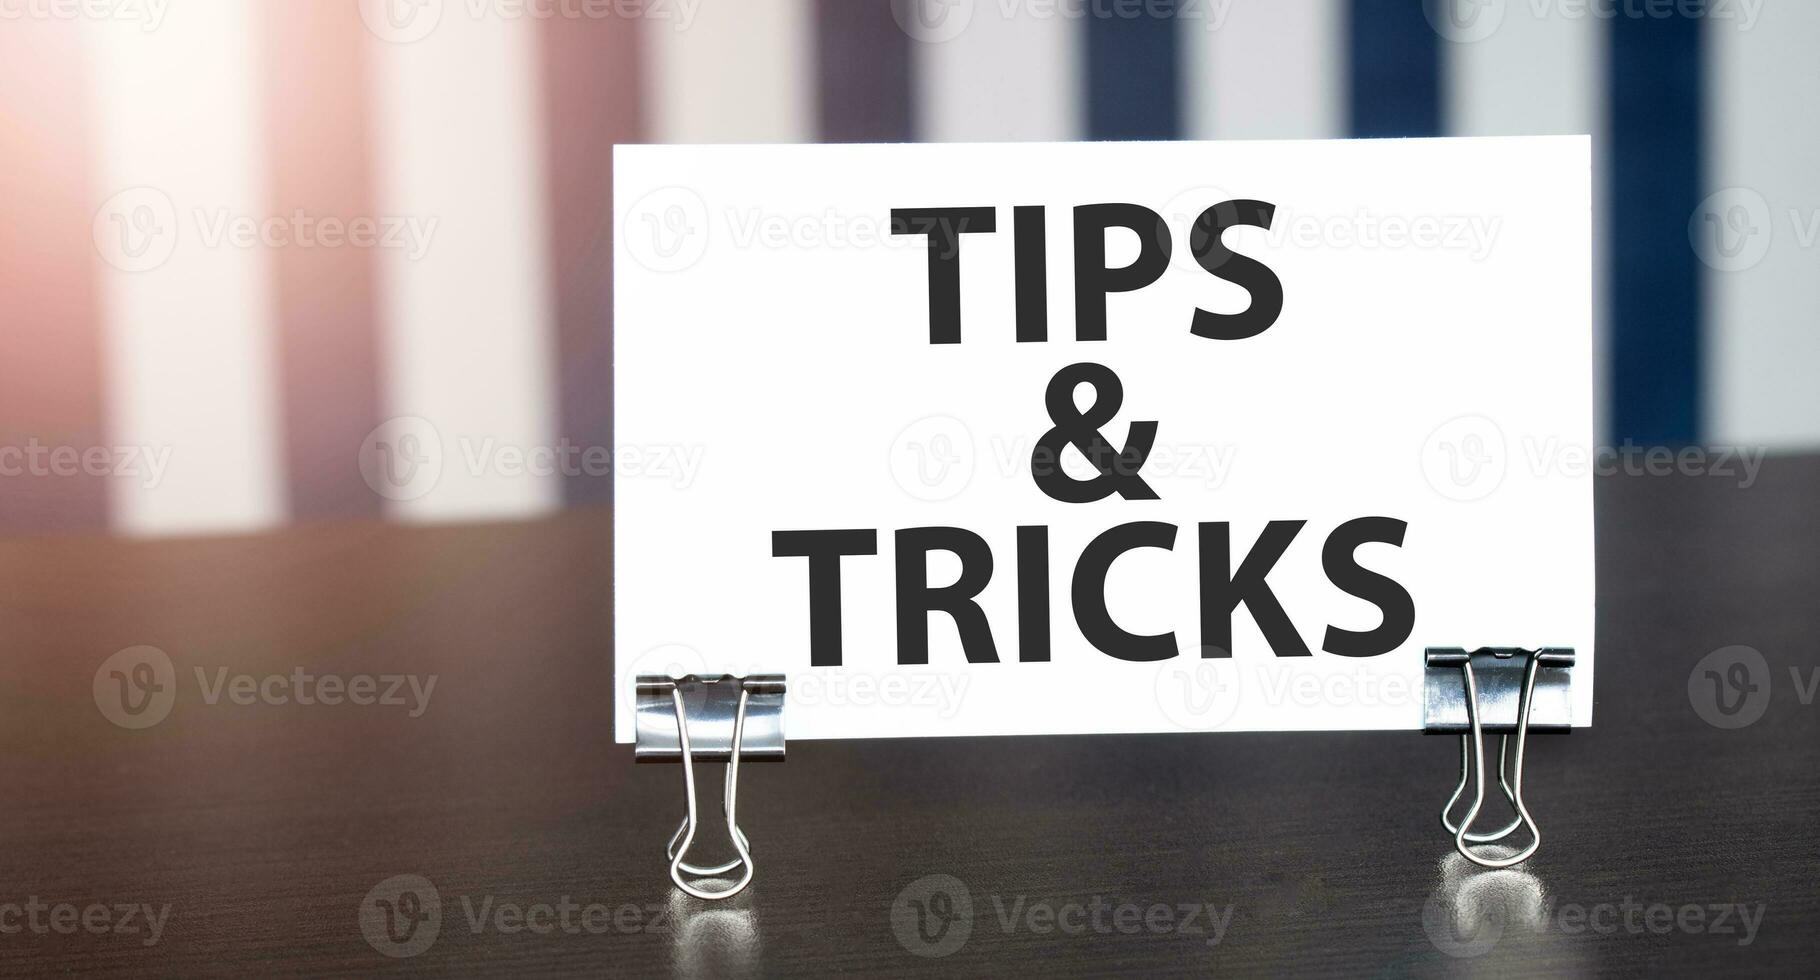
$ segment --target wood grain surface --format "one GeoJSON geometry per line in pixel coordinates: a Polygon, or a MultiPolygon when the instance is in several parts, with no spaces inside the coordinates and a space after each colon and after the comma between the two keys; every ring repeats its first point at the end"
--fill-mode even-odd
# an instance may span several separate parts
{"type": "MultiPolygon", "coordinates": [[[[787,763],[743,770],[740,819],[753,840],[759,875],[747,893],[713,906],[676,895],[661,850],[682,809],[680,769],[641,765],[611,739],[611,519],[603,508],[522,524],[430,529],[331,523],[253,538],[158,543],[56,535],[0,541],[0,974],[174,976],[1042,974],[1399,975],[1816,975],[1820,970],[1815,813],[1820,804],[1820,717],[1812,701],[1820,572],[1820,458],[1771,459],[1752,486],[1722,475],[1600,478],[1597,727],[1532,740],[1525,790],[1546,838],[1538,856],[1515,871],[1464,868],[1434,818],[1455,777],[1456,741],[1408,734],[1239,734],[794,743],[787,763]],[[164,650],[176,673],[169,717],[134,731],[108,721],[103,660],[137,644],[164,650]],[[377,886],[399,874],[421,876],[441,908],[433,940],[396,958],[363,931],[361,910],[377,886]],[[308,677],[436,679],[426,702],[370,705],[280,702],[291,681],[241,705],[215,683],[308,677]],[[1767,670],[1744,728],[1720,729],[1697,665],[1734,644],[1761,651],[1767,670]],[[949,897],[945,920],[905,917],[939,890],[949,897]]],[[[719,768],[701,767],[706,810],[716,810],[719,768]]]]}

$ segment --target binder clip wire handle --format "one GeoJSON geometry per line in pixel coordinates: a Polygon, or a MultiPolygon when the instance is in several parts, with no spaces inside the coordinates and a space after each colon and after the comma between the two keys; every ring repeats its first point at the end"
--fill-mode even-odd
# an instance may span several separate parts
{"type": "Polygon", "coordinates": [[[1461,737],[1461,770],[1459,783],[1440,812],[1441,823],[1453,838],[1457,852],[1474,863],[1489,868],[1508,868],[1530,858],[1540,846],[1540,832],[1524,801],[1522,779],[1527,737],[1531,729],[1564,732],[1571,730],[1570,685],[1566,670],[1574,663],[1574,652],[1566,648],[1545,648],[1531,651],[1514,648],[1484,648],[1470,653],[1460,648],[1430,648],[1426,653],[1427,716],[1425,728],[1432,732],[1458,732],[1461,737]],[[1485,796],[1484,732],[1489,726],[1500,731],[1499,784],[1517,816],[1500,830],[1474,832],[1472,828],[1483,807],[1485,796]],[[1495,857],[1476,852],[1472,846],[1500,842],[1527,825],[1530,841],[1511,855],[1495,857]],[[1464,791],[1470,776],[1475,788],[1473,802],[1457,826],[1448,817],[1464,791]],[[1486,692],[1491,707],[1483,705],[1475,659],[1491,674],[1486,692]],[[1538,678],[1546,667],[1542,718],[1537,717],[1538,678]],[[1523,654],[1521,682],[1516,682],[1514,657],[1523,654]],[[1456,666],[1460,671],[1460,683],[1451,683],[1446,676],[1456,666]],[[1509,751],[1510,734],[1516,737],[1514,758],[1509,751]]]}
{"type": "MultiPolygon", "coordinates": [[[[1460,738],[1461,752],[1461,767],[1459,781],[1453,793],[1440,810],[1441,823],[1449,834],[1455,834],[1459,829],[1448,816],[1465,791],[1470,781],[1470,754],[1473,743],[1470,734],[1462,734],[1460,738]]],[[[1503,793],[1514,809],[1517,805],[1517,796],[1510,783],[1507,771],[1509,735],[1501,735],[1499,739],[1499,782],[1503,793]]],[[[1496,831],[1465,833],[1464,840],[1474,843],[1489,843],[1498,841],[1511,834],[1522,826],[1523,820],[1520,814],[1504,827],[1496,831]]]]}
{"type": "MultiPolygon", "coordinates": [[[[1485,789],[1482,724],[1478,703],[1477,686],[1470,659],[1462,662],[1471,728],[1471,735],[1462,735],[1463,748],[1471,757],[1475,788],[1474,801],[1457,828],[1452,828],[1457,851],[1469,860],[1489,868],[1506,868],[1526,860],[1538,849],[1541,840],[1539,829],[1528,812],[1522,796],[1522,773],[1533,690],[1539,660],[1532,655],[1527,662],[1517,725],[1517,744],[1510,783],[1504,783],[1504,745],[1509,736],[1500,736],[1500,781],[1516,812],[1516,819],[1503,829],[1489,834],[1471,835],[1470,830],[1484,803],[1485,789]],[[1514,854],[1499,858],[1481,856],[1470,849],[1469,842],[1489,843],[1501,840],[1525,824],[1529,827],[1530,839],[1528,844],[1514,854]],[[1470,747],[1463,744],[1470,738],[1470,747]]],[[[1447,826],[1447,812],[1444,807],[1442,815],[1443,826],[1447,826]]],[[[1464,767],[1461,776],[1462,788],[1466,778],[1464,767]]]]}
{"type": "Polygon", "coordinates": [[[686,894],[705,900],[725,899],[739,893],[753,880],[754,870],[750,840],[736,822],[741,762],[784,760],[785,744],[782,721],[786,680],[779,674],[701,676],[692,674],[677,678],[661,675],[639,675],[635,687],[636,762],[682,762],[686,797],[685,815],[665,847],[671,880],[686,894]],[[736,858],[726,863],[712,866],[687,863],[687,856],[701,822],[693,764],[701,760],[727,763],[723,810],[736,858]],[[741,868],[737,882],[716,891],[705,887],[702,879],[725,875],[741,868]]]}
{"type": "Polygon", "coordinates": [[[681,687],[671,687],[679,738],[687,803],[686,816],[666,848],[666,854],[670,861],[669,873],[676,886],[686,893],[704,900],[725,899],[743,890],[752,880],[754,873],[749,841],[736,824],[738,772],[746,713],[750,692],[741,687],[735,715],[731,748],[726,770],[724,811],[728,828],[737,856],[734,861],[710,868],[690,865],[683,861],[693,841],[698,821],[698,815],[692,753],[681,687]],[[720,891],[708,891],[693,884],[684,877],[685,873],[699,878],[724,873],[741,866],[745,869],[736,884],[720,891]]]}

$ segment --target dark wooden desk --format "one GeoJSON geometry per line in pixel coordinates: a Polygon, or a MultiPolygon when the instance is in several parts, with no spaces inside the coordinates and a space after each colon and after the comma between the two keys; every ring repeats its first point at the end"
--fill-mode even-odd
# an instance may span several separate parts
{"type": "MultiPolygon", "coordinates": [[[[1600,480],[1598,728],[1532,742],[1527,793],[1547,838],[1541,854],[1517,872],[1462,870],[1433,818],[1456,773],[1454,740],[1385,734],[966,739],[793,744],[788,764],[747,769],[739,811],[760,861],[757,883],[735,900],[708,908],[672,892],[659,854],[682,806],[676,767],[640,766],[610,739],[610,518],[591,510],[530,524],[441,529],[327,525],[249,539],[154,543],[59,537],[0,541],[0,972],[198,975],[1005,973],[1436,974],[1455,972],[1657,975],[1820,974],[1815,812],[1820,803],[1820,716],[1790,675],[1820,666],[1814,611],[1820,584],[1820,459],[1772,460],[1750,489],[1716,476],[1600,480]],[[207,703],[193,673],[437,676],[428,707],[207,703]],[[104,657],[138,643],[166,650],[177,672],[175,709],[152,728],[126,731],[102,717],[92,685],[104,657]],[[1689,674],[1708,652],[1739,643],[1762,651],[1773,682],[1761,720],[1731,732],[1706,723],[1690,701],[1689,674]],[[388,959],[363,938],[358,909],[375,884],[404,872],[433,881],[442,906],[440,933],[419,956],[388,959]],[[932,873],[960,878],[975,911],[966,944],[945,959],[914,956],[894,934],[891,909],[905,887],[932,873]],[[1503,933],[1482,956],[1452,956],[1432,925],[1481,912],[1503,933]],[[513,909],[566,900],[576,933],[513,931],[513,909]],[[112,932],[122,904],[169,905],[160,937],[112,932]],[[1222,936],[1179,928],[1181,904],[1233,907],[1222,936]],[[1713,905],[1762,911],[1749,943],[1734,913],[1715,935],[1713,905]],[[1117,906],[1169,906],[1167,925],[1118,918],[1117,906]],[[1025,916],[1041,905],[1081,932],[1042,931],[1025,916]],[[999,907],[1023,913],[1007,934],[999,907]],[[478,933],[466,906],[489,913],[478,933]]],[[[702,767],[704,792],[717,799],[719,769],[702,767]]]]}

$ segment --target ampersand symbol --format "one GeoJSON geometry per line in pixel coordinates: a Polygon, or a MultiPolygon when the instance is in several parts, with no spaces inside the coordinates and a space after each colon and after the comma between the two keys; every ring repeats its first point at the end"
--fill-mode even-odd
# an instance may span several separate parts
{"type": "Polygon", "coordinates": [[[1152,449],[1157,429],[1156,421],[1131,422],[1128,443],[1117,450],[1098,430],[1112,420],[1122,404],[1123,390],[1119,377],[1104,365],[1088,362],[1065,367],[1051,379],[1045,394],[1045,406],[1054,425],[1038,441],[1031,458],[1032,476],[1041,491],[1061,502],[1082,503],[1098,501],[1116,492],[1126,499],[1154,499],[1159,497],[1138,474],[1152,449]],[[1060,469],[1060,456],[1068,443],[1077,448],[1099,474],[1083,481],[1071,478],[1060,469]],[[1074,390],[1084,382],[1094,388],[1094,401],[1084,413],[1075,407],[1074,390]]]}

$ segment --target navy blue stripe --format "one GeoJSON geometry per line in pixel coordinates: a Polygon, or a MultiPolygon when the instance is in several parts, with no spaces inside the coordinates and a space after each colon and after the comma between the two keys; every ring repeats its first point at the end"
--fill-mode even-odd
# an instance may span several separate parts
{"type": "Polygon", "coordinates": [[[1614,440],[1653,445],[1690,444],[1699,439],[1701,274],[1688,237],[1688,221],[1701,199],[1702,94],[1700,18],[1617,17],[1610,21],[1609,83],[1612,97],[1610,131],[1611,434],[1614,440]]]}
{"type": "Polygon", "coordinates": [[[914,139],[911,97],[909,35],[898,25],[890,2],[866,0],[816,0],[815,25],[821,140],[828,142],[899,142],[914,139]]]}
{"type": "Polygon", "coordinates": [[[1092,140],[1172,139],[1180,133],[1179,91],[1180,79],[1175,3],[1089,4],[1086,20],[1086,73],[1087,133],[1092,140]]]}
{"type": "Polygon", "coordinates": [[[1349,102],[1351,134],[1358,137],[1417,137],[1441,135],[1439,88],[1439,37],[1424,15],[1424,0],[1351,0],[1349,46],[1349,102]]]}

